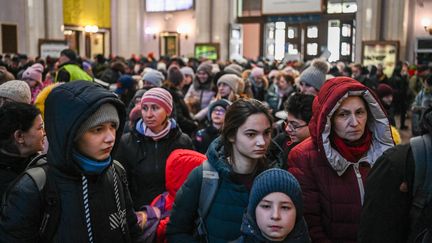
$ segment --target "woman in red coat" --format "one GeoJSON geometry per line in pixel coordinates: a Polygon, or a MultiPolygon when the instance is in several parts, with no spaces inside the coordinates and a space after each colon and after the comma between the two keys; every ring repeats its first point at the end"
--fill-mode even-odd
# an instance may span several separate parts
{"type": "Polygon", "coordinates": [[[309,124],[310,137],[295,147],[290,153],[288,159],[288,169],[299,181],[303,192],[304,208],[304,215],[308,225],[311,238],[313,242],[356,242],[358,225],[363,200],[365,179],[369,170],[380,155],[386,150],[394,145],[388,120],[384,111],[378,100],[368,88],[357,81],[347,77],[340,77],[329,80],[323,85],[313,103],[313,115],[309,124]]]}

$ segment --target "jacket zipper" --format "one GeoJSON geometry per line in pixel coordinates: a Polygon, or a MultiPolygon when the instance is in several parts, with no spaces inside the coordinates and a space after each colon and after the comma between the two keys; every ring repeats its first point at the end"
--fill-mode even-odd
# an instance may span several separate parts
{"type": "MultiPolygon", "coordinates": [[[[155,146],[156,154],[158,154],[158,151],[157,153],[158,149],[158,141],[155,141],[155,146]]],[[[156,160],[156,164],[155,168],[156,166],[156,171],[160,170],[159,169],[159,166],[157,161],[156,160]]]]}
{"type": "Polygon", "coordinates": [[[364,197],[364,187],[361,174],[359,170],[359,163],[357,163],[353,165],[354,167],[354,171],[356,175],[358,183],[360,194],[361,200],[361,204],[363,207],[364,197]]]}

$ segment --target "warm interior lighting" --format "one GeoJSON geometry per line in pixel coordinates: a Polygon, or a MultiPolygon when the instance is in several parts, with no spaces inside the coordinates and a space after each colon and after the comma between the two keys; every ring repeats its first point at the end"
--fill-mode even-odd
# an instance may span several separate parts
{"type": "Polygon", "coordinates": [[[153,39],[156,39],[157,38],[156,34],[157,32],[155,28],[148,26],[145,28],[145,34],[150,35],[154,36],[153,37],[153,39]]]}
{"type": "Polygon", "coordinates": [[[85,32],[91,33],[95,33],[98,32],[99,29],[98,26],[94,25],[86,25],[84,28],[85,32]]]}
{"type": "Polygon", "coordinates": [[[427,33],[428,32],[431,36],[432,34],[432,29],[431,20],[428,18],[423,18],[421,22],[421,23],[427,33]]]}

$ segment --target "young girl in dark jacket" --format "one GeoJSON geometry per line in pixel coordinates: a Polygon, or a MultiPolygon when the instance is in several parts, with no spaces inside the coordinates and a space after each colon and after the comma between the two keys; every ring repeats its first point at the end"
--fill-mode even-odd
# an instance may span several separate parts
{"type": "Polygon", "coordinates": [[[208,211],[207,215],[203,220],[207,234],[197,237],[193,236],[196,229],[195,221],[198,217],[198,209],[203,173],[203,167],[199,166],[191,172],[187,180],[177,193],[167,230],[167,236],[168,242],[198,242],[202,241],[213,242],[227,242],[238,239],[244,210],[247,206],[251,186],[256,175],[266,167],[265,154],[271,141],[272,123],[272,116],[263,104],[256,100],[241,100],[236,101],[229,107],[225,117],[225,121],[221,136],[211,144],[206,154],[210,165],[217,171],[219,178],[219,185],[208,211]]]}

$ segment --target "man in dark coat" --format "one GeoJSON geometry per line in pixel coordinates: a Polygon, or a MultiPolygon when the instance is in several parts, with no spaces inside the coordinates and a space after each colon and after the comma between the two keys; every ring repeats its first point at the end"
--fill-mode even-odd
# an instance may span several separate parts
{"type": "MultiPolygon", "coordinates": [[[[432,215],[424,216],[432,210],[430,205],[425,207],[426,211],[422,211],[419,218],[415,218],[411,217],[410,212],[412,208],[412,201],[414,197],[414,191],[418,191],[418,187],[414,186],[415,177],[421,177],[421,175],[415,175],[416,165],[414,158],[413,150],[410,143],[406,144],[400,145],[386,151],[377,161],[368,176],[365,189],[365,199],[360,222],[358,242],[371,243],[392,243],[419,242],[414,239],[423,239],[421,232],[425,232],[425,223],[431,225],[432,215]]],[[[423,134],[432,134],[432,109],[428,109],[423,116],[421,124],[423,134]]],[[[423,173],[428,174],[432,173],[430,166],[427,166],[423,173]]],[[[418,241],[421,242],[432,242],[430,241],[418,241]]],[[[425,161],[431,163],[432,161],[425,161]]]]}

